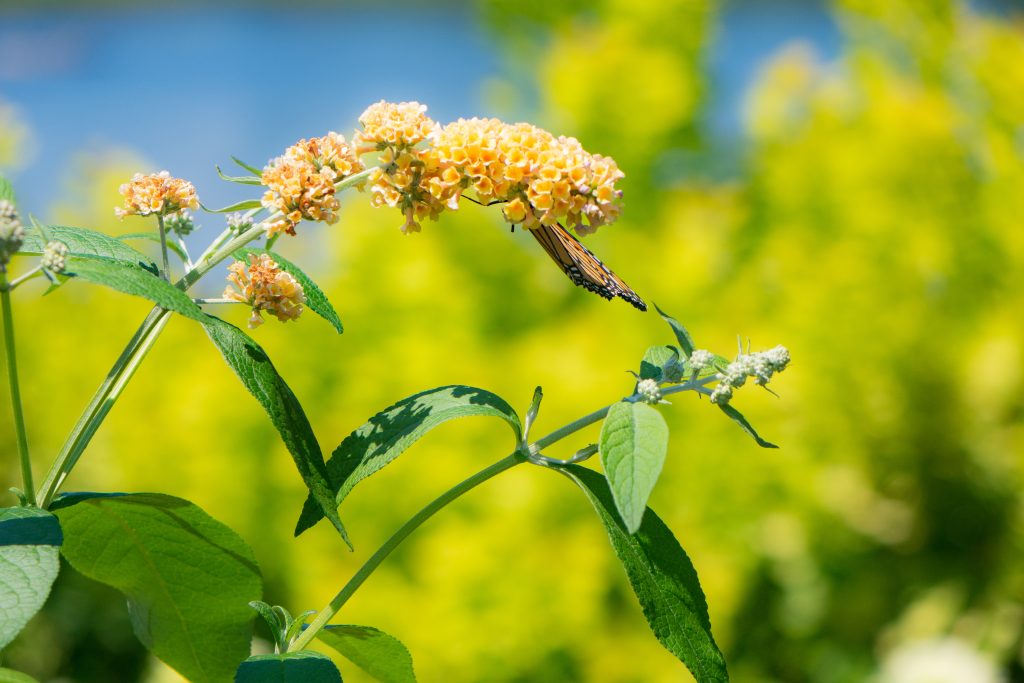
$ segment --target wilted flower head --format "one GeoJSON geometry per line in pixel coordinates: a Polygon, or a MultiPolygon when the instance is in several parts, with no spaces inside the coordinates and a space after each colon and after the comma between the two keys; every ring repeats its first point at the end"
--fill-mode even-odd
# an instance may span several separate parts
{"type": "Polygon", "coordinates": [[[326,136],[301,140],[287,149],[284,154],[271,162],[262,172],[262,182],[268,189],[261,201],[268,210],[281,212],[282,217],[267,226],[268,235],[284,232],[295,236],[295,226],[303,219],[333,223],[337,221],[338,201],[335,196],[335,183],[362,170],[362,162],[343,136],[330,131],[326,136]]]}
{"type": "Polygon", "coordinates": [[[21,222],[20,217],[13,203],[7,200],[0,200],[0,266],[5,265],[20,248],[24,240],[24,228],[21,222]]]}
{"type": "Polygon", "coordinates": [[[69,252],[68,246],[62,242],[54,240],[50,240],[45,246],[40,263],[43,268],[53,273],[62,273],[66,266],[66,257],[69,252]]]}
{"type": "Polygon", "coordinates": [[[358,119],[364,130],[356,134],[356,140],[359,145],[372,145],[379,150],[388,147],[396,150],[413,146],[428,138],[437,129],[437,124],[425,114],[427,107],[417,102],[408,102],[392,103],[382,100],[367,108],[358,119]]]}
{"type": "Polygon", "coordinates": [[[131,215],[145,216],[153,214],[168,215],[186,208],[198,208],[198,201],[194,187],[191,183],[182,179],[171,177],[167,170],[156,174],[135,174],[130,182],[120,186],[119,191],[125,197],[124,206],[115,209],[115,213],[121,218],[131,215]]]}
{"type": "Polygon", "coordinates": [[[292,275],[284,271],[266,254],[250,254],[248,266],[240,261],[235,261],[229,268],[229,285],[225,290],[223,296],[228,299],[249,304],[252,308],[252,314],[247,325],[252,329],[262,324],[262,312],[266,311],[274,315],[282,322],[299,318],[306,300],[302,287],[292,275]]]}

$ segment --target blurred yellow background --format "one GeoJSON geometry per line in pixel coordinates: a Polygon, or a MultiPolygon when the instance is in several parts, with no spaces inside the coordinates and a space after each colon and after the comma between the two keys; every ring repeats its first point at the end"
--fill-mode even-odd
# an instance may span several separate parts
{"type": "MultiPolygon", "coordinates": [[[[480,4],[479,34],[502,45],[505,72],[482,83],[483,114],[525,118],[616,158],[626,174],[624,216],[585,242],[643,296],[682,320],[703,347],[730,355],[740,334],[757,348],[786,344],[795,361],[773,384],[781,399],[747,388],[734,403],[780,451],[761,450],[707,402],[680,395],[663,411],[672,429],[669,459],[651,502],[688,551],[701,577],[715,633],[736,682],[1024,681],[1024,497],[1024,24],[1019,13],[937,0],[847,0],[826,8],[839,30],[834,56],[797,41],[772,52],[743,94],[733,145],[724,150],[709,136],[706,103],[712,89],[706,58],[727,9],[710,0],[610,0],[560,3],[492,0],[480,4]],[[941,679],[922,677],[934,662],[945,662],[941,679]]],[[[379,408],[425,388],[458,382],[491,389],[524,411],[535,385],[545,388],[538,435],[624,395],[646,346],[673,340],[661,319],[574,289],[529,237],[503,227],[496,212],[469,205],[403,238],[398,212],[369,209],[365,195],[350,193],[336,226],[305,225],[279,249],[314,275],[342,315],[344,336],[308,313],[298,324],[268,323],[254,333],[302,401],[326,452],[379,408]]],[[[655,683],[690,680],[684,667],[654,641],[588,502],[559,476],[522,466],[469,495],[419,531],[357,594],[338,620],[380,627],[409,646],[421,681],[655,683]]],[[[507,429],[495,420],[446,424],[356,490],[340,509],[357,549],[350,554],[325,524],[294,541],[290,534],[305,494],[290,458],[270,425],[195,324],[173,321],[67,483],[70,490],[160,491],[190,499],[246,537],[261,561],[269,600],[298,611],[320,608],[396,526],[444,489],[511,450],[507,429]]],[[[146,303],[73,282],[42,299],[39,284],[17,292],[16,310],[23,391],[37,471],[43,473],[80,411],[147,309],[146,303]]],[[[176,680],[173,673],[134,650],[119,597],[72,582],[66,566],[53,603],[8,651],[6,662],[49,680],[176,680]],[[111,675],[114,661],[135,674],[111,675]]],[[[120,234],[147,226],[112,218],[121,181],[161,166],[116,141],[53,171],[48,205],[21,207],[59,222],[120,234]]],[[[0,169],[14,169],[32,144],[33,120],[0,103],[0,169]]],[[[8,397],[2,392],[0,444],[14,454],[8,397]]],[[[595,427],[549,455],[563,457],[598,438],[595,427]]],[[[5,486],[19,483],[14,456],[2,462],[5,486]]],[[[206,240],[221,229],[215,216],[200,216],[206,240]]],[[[346,682],[368,680],[358,669],[340,662],[346,682]]],[[[441,70],[447,55],[426,44],[422,48],[441,70]]],[[[231,309],[226,318],[243,325],[246,311],[231,309]]],[[[330,123],[347,134],[355,120],[330,123]]]]}

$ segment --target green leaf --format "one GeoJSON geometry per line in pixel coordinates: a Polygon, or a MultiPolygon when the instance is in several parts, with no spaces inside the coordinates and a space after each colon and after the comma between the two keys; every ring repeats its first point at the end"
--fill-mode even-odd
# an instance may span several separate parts
{"type": "Polygon", "coordinates": [[[249,185],[262,185],[261,177],[253,175],[254,176],[230,176],[223,173],[218,164],[215,168],[219,177],[226,181],[238,184],[249,185]]]}
{"type": "Polygon", "coordinates": [[[65,274],[96,284],[104,285],[121,292],[145,298],[164,308],[178,313],[186,317],[202,322],[208,317],[186,293],[144,267],[124,262],[75,258],[68,258],[65,274]]]}
{"type": "Polygon", "coordinates": [[[38,255],[42,253],[48,240],[57,240],[68,246],[69,251],[68,256],[80,259],[115,261],[136,265],[156,274],[158,268],[146,255],[129,246],[119,239],[89,229],[60,226],[46,226],[44,235],[38,230],[26,231],[26,237],[21,249],[21,253],[38,255]]]}
{"type": "MultiPolygon", "coordinates": [[[[468,386],[450,385],[422,392],[402,400],[379,413],[344,439],[332,454],[328,462],[329,477],[335,488],[334,505],[338,506],[359,482],[375,473],[394,460],[427,432],[451,419],[470,416],[494,416],[502,419],[511,427],[518,444],[522,431],[520,421],[514,409],[505,401],[491,392],[468,386]]],[[[320,511],[311,499],[307,499],[295,531],[297,536],[321,519],[320,511]]]]}
{"type": "Polygon", "coordinates": [[[415,683],[416,679],[414,672],[412,659],[406,647],[396,638],[375,628],[365,626],[345,625],[329,625],[317,633],[317,637],[381,683],[415,683]]]}
{"type": "Polygon", "coordinates": [[[658,346],[652,346],[648,348],[641,362],[639,375],[639,379],[653,379],[661,382],[665,377],[664,369],[670,365],[681,363],[679,348],[669,345],[662,345],[658,346]]]}
{"type": "Polygon", "coordinates": [[[652,510],[648,509],[638,532],[630,535],[615,513],[613,497],[604,477],[588,469],[574,465],[557,469],[575,482],[586,494],[605,527],[616,555],[621,562],[653,633],[662,645],[685,664],[698,683],[725,683],[728,679],[725,661],[712,636],[706,601],[693,565],[670,530],[652,510]]]}
{"type": "Polygon", "coordinates": [[[217,209],[212,209],[200,203],[201,208],[208,213],[228,213],[263,208],[260,200],[251,199],[253,200],[245,200],[217,209]]]}
{"type": "Polygon", "coordinates": [[[743,430],[755,440],[758,445],[764,448],[778,448],[778,446],[763,439],[743,415],[737,410],[730,405],[726,404],[725,405],[719,404],[718,406],[722,411],[739,425],[743,430]]]}
{"type": "Polygon", "coordinates": [[[276,647],[280,650],[286,649],[287,643],[284,638],[284,631],[285,627],[278,615],[268,603],[257,600],[248,602],[250,607],[256,611],[265,621],[275,641],[276,647]]]}
{"type": "Polygon", "coordinates": [[[12,184],[10,182],[6,177],[0,175],[0,200],[6,200],[12,203],[16,203],[16,199],[12,184]]]}
{"type": "Polygon", "coordinates": [[[613,493],[616,506],[629,532],[634,534],[640,526],[649,496],[660,475],[666,456],[669,432],[666,422],[658,411],[646,403],[622,401],[611,406],[602,426],[599,449],[602,465],[613,493]]]}
{"type": "Polygon", "coordinates": [[[36,679],[26,674],[6,668],[0,668],[0,683],[39,683],[36,679]]]}
{"type": "Polygon", "coordinates": [[[262,348],[247,335],[236,327],[216,317],[206,316],[203,324],[208,335],[244,385],[265,409],[293,458],[298,470],[314,501],[311,505],[319,515],[326,515],[351,548],[346,531],[337,513],[334,490],[329,481],[323,455],[310,424],[298,400],[275,368],[262,348]]]}
{"type": "Polygon", "coordinates": [[[237,667],[250,653],[253,613],[246,604],[261,597],[262,579],[251,549],[236,533],[188,501],[163,494],[84,494],[61,496],[52,507],[67,535],[61,553],[79,573],[120,590],[128,598],[128,608],[135,634],[151,652],[193,682],[228,682],[237,667]]]}
{"type": "Polygon", "coordinates": [[[44,604],[59,570],[59,547],[62,541],[62,531],[57,519],[52,514],[35,508],[18,507],[0,509],[0,649],[8,645],[44,604]]]}
{"type": "Polygon", "coordinates": [[[246,261],[249,254],[267,254],[275,261],[282,270],[292,275],[301,285],[306,297],[306,304],[309,308],[331,324],[338,333],[343,333],[342,321],[322,290],[297,266],[275,252],[260,248],[241,248],[232,255],[234,259],[246,261]]]}
{"type": "Polygon", "coordinates": [[[685,357],[688,358],[696,348],[694,341],[687,330],[675,319],[664,312],[655,304],[655,308],[659,314],[672,329],[679,343],[685,357]]]}
{"type": "Polygon", "coordinates": [[[328,657],[312,651],[298,651],[293,653],[260,655],[247,658],[238,668],[234,679],[235,683],[342,683],[340,672],[328,657]]]}
{"type": "MultiPolygon", "coordinates": [[[[116,239],[123,241],[132,240],[143,240],[160,244],[160,235],[156,232],[137,232],[118,235],[116,239]]],[[[183,261],[187,261],[188,257],[179,245],[169,238],[166,242],[167,247],[172,251],[183,261]]]]}
{"type": "Polygon", "coordinates": [[[262,177],[262,171],[255,167],[244,162],[236,157],[231,156],[232,161],[242,168],[257,176],[262,177]]]}

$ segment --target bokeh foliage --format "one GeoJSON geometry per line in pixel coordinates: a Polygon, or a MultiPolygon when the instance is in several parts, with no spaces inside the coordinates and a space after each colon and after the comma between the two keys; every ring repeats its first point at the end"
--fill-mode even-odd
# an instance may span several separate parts
{"type": "MultiPolygon", "coordinates": [[[[740,333],[759,347],[786,343],[796,361],[775,386],[783,398],[743,391],[737,404],[781,450],[761,451],[716,411],[687,397],[664,411],[673,435],[665,471],[651,502],[687,549],[702,578],[716,632],[736,681],[864,681],[891,650],[930,635],[956,634],[1020,678],[1024,591],[1022,513],[1024,378],[1024,27],[941,0],[848,0],[833,7],[844,37],[840,58],[826,63],[805,46],[789,46],[764,65],[747,99],[742,143],[719,152],[737,155],[733,177],[667,170],[678,155],[716,153],[701,113],[709,91],[704,60],[719,8],[709,0],[557,2],[491,0],[481,14],[507,48],[512,82],[536,108],[517,113],[615,157],[627,173],[625,217],[587,242],[638,291],[684,321],[703,346],[725,351],[740,333]]],[[[297,325],[265,325],[257,336],[298,395],[327,451],[376,410],[421,389],[455,382],[484,387],[526,406],[535,383],[546,388],[538,434],[629,392],[631,369],[650,343],[669,342],[662,320],[572,289],[527,236],[502,230],[496,216],[470,204],[411,238],[398,234],[399,215],[370,209],[353,195],[334,229],[308,226],[278,248],[316,277],[338,307],[347,329],[342,337],[311,315],[297,325]]],[[[686,679],[686,670],[652,639],[585,500],[558,476],[522,467],[488,484],[421,530],[345,609],[345,622],[375,624],[409,645],[421,680],[655,682],[686,679]]],[[[197,328],[174,321],[75,472],[71,488],[165,492],[190,499],[241,533],[254,548],[276,603],[318,608],[399,523],[449,484],[505,454],[507,434],[500,425],[469,421],[443,427],[344,502],[356,554],[348,554],[325,524],[293,542],[290,531],[305,494],[283,445],[197,328]]],[[[106,292],[75,285],[38,300],[26,289],[16,299],[30,440],[41,468],[148,307],[106,292]]],[[[141,228],[112,219],[117,184],[145,163],[115,154],[69,170],[51,213],[56,220],[122,233],[141,228]]],[[[53,631],[62,614],[42,614],[25,640],[53,631]]],[[[43,671],[63,655],[43,661],[16,647],[9,653],[43,671]]],[[[0,444],[13,453],[13,434],[5,422],[0,444]]]]}

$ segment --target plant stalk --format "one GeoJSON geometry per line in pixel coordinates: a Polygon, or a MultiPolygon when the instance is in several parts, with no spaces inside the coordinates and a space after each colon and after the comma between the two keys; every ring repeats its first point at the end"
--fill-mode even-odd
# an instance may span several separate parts
{"type": "Polygon", "coordinates": [[[20,459],[24,492],[29,504],[36,505],[32,470],[18,377],[13,317],[9,285],[7,281],[6,266],[0,265],[0,306],[2,310],[5,349],[17,446],[20,459]]]}
{"type": "Polygon", "coordinates": [[[317,634],[351,597],[355,592],[377,568],[404,540],[433,515],[468,491],[499,474],[526,460],[520,453],[513,453],[471,476],[447,491],[423,508],[398,529],[359,569],[342,589],[288,648],[289,652],[301,650],[307,646],[317,634]]]}
{"type": "Polygon", "coordinates": [[[170,281],[170,269],[165,224],[163,214],[159,213],[157,215],[163,266],[163,276],[165,280],[170,281]]]}

